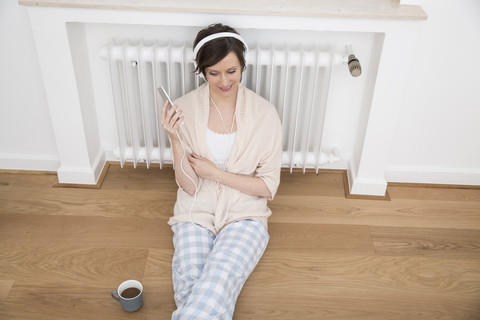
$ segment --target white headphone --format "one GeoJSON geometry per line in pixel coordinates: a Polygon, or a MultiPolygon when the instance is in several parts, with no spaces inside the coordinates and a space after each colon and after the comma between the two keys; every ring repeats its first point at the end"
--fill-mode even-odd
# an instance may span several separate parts
{"type": "MultiPolygon", "coordinates": [[[[220,38],[223,37],[231,37],[237,39],[241,41],[245,47],[244,56],[245,62],[245,66],[247,66],[247,60],[248,46],[244,39],[238,34],[231,32],[219,32],[221,33],[216,33],[208,36],[202,39],[195,47],[193,51],[193,56],[194,68],[197,69],[197,63],[196,61],[198,52],[204,44],[214,39],[220,38]]],[[[200,71],[199,76],[204,79],[204,74],[200,71]]]]}

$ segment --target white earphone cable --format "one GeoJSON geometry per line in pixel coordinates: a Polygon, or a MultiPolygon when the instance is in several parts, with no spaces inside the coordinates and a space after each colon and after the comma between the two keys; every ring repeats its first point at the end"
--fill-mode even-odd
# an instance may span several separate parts
{"type": "MultiPolygon", "coordinates": [[[[191,224],[195,224],[193,220],[192,213],[193,208],[196,202],[198,190],[198,186],[194,179],[188,175],[185,171],[183,167],[183,161],[186,155],[186,150],[183,142],[177,129],[176,135],[180,142],[181,146],[183,150],[183,154],[180,163],[180,167],[184,175],[194,184],[195,188],[195,192],[193,196],[194,198],[191,206],[189,210],[189,217],[191,224]]],[[[236,108],[232,120],[232,125],[230,130],[228,130],[221,114],[219,110],[212,97],[210,95],[210,98],[219,115],[221,120],[224,127],[227,132],[229,141],[228,144],[230,144],[231,133],[233,132],[233,128],[235,123],[236,113],[236,108]]],[[[225,214],[224,218],[218,227],[214,222],[214,227],[204,227],[208,230],[216,229],[222,227],[225,223],[230,209],[231,203],[231,197],[229,197],[228,205],[225,214]]],[[[228,158],[225,157],[223,168],[225,169],[228,158]]],[[[177,185],[181,186],[177,182],[177,185]]]]}

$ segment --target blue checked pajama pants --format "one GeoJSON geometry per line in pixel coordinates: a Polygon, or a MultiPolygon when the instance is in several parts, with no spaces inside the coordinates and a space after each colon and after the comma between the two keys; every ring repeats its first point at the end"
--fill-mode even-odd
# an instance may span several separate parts
{"type": "Polygon", "coordinates": [[[172,274],[175,293],[174,297],[177,308],[172,315],[172,320],[197,319],[213,319],[217,320],[232,319],[236,301],[245,282],[256,266],[266,248],[269,238],[266,228],[259,220],[250,219],[229,224],[217,235],[201,226],[188,222],[178,223],[172,226],[173,233],[174,255],[172,261],[172,274]]]}

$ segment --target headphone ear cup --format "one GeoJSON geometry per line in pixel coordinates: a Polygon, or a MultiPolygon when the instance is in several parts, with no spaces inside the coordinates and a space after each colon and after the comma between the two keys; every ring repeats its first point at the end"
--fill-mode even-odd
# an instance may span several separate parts
{"type": "MultiPolygon", "coordinates": [[[[199,72],[197,75],[199,78],[206,81],[206,80],[202,72],[199,72]]],[[[194,70],[198,69],[197,68],[197,64],[195,60],[193,62],[194,66],[194,70]]]]}
{"type": "Polygon", "coordinates": [[[243,71],[246,71],[248,66],[248,50],[247,48],[244,52],[245,68],[243,71]]]}

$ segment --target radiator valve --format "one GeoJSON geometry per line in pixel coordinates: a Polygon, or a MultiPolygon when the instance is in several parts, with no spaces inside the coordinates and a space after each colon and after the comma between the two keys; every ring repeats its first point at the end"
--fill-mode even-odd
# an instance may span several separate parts
{"type": "Polygon", "coordinates": [[[348,57],[348,62],[347,62],[349,70],[349,71],[353,77],[357,77],[361,75],[362,71],[361,66],[359,61],[356,57],[353,52],[352,46],[347,44],[346,48],[348,57]]]}

